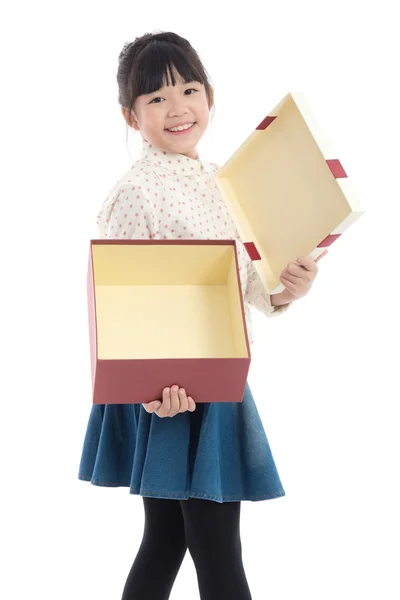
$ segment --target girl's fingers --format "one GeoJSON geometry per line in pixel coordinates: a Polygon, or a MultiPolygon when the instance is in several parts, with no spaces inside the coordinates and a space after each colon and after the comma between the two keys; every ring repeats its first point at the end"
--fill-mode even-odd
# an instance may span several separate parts
{"type": "Polygon", "coordinates": [[[161,406],[161,402],[159,401],[150,401],[152,402],[142,404],[144,408],[148,413],[152,413],[158,410],[161,406]]]}
{"type": "Polygon", "coordinates": [[[181,413],[185,412],[189,409],[189,405],[188,400],[185,389],[184,388],[180,388],[178,392],[180,401],[180,407],[179,412],[181,413]]]}
{"type": "Polygon", "coordinates": [[[196,409],[196,405],[192,397],[188,397],[184,388],[180,388],[175,385],[170,388],[164,388],[162,395],[162,402],[157,400],[142,404],[147,413],[155,413],[160,417],[172,417],[179,413],[182,413],[188,411],[192,412],[196,409]]]}
{"type": "Polygon", "coordinates": [[[162,416],[166,416],[170,411],[171,407],[171,391],[169,387],[167,387],[163,389],[162,402],[161,413],[162,411],[162,416]]]}
{"type": "Polygon", "coordinates": [[[168,412],[170,417],[175,416],[180,410],[180,399],[178,393],[179,388],[176,384],[171,387],[171,391],[170,395],[171,399],[170,404],[170,409],[168,412]]]}

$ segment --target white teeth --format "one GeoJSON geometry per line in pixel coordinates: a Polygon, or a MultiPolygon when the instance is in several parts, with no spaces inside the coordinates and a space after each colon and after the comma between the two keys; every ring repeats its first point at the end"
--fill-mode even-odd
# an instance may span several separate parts
{"type": "Polygon", "coordinates": [[[194,123],[190,124],[189,124],[182,126],[169,129],[167,130],[172,131],[180,131],[185,130],[191,128],[194,123]]]}

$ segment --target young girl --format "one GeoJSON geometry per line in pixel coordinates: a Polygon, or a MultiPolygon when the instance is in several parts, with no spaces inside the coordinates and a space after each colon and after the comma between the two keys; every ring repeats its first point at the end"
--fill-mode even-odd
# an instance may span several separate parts
{"type": "MultiPolygon", "coordinates": [[[[100,486],[127,486],[130,493],[143,496],[145,519],[143,540],[124,587],[122,600],[167,600],[187,549],[195,563],[201,600],[247,600],[251,598],[241,558],[240,519],[241,501],[261,501],[285,495],[262,423],[248,384],[241,403],[196,403],[177,382],[167,382],[161,400],[143,404],[92,405],[84,442],[78,478],[100,486]]],[[[270,296],[266,293],[213,178],[219,166],[199,159],[197,145],[207,128],[213,101],[213,91],[199,57],[188,41],[173,33],[144,34],[120,52],[118,73],[119,99],[127,125],[141,133],[142,149],[140,157],[115,185],[104,202],[97,220],[100,238],[127,239],[236,239],[249,339],[253,341],[249,306],[254,306],[268,316],[282,314],[292,301],[306,294],[317,272],[315,262],[305,258],[289,264],[280,277],[286,288],[281,294],[270,296]]]]}

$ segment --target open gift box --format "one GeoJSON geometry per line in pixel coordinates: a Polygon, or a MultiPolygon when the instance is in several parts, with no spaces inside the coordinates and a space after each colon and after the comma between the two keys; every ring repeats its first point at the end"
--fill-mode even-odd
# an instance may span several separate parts
{"type": "Polygon", "coordinates": [[[161,398],[163,388],[177,383],[197,402],[242,402],[250,364],[250,353],[240,281],[235,240],[91,240],[87,283],[93,399],[93,404],[142,403],[161,398]]]}
{"type": "MultiPolygon", "coordinates": [[[[238,268],[236,244],[234,240],[153,240],[91,240],[88,280],[88,295],[93,404],[141,403],[161,398],[162,388],[177,383],[197,402],[242,402],[251,359],[238,268]]],[[[267,292],[275,295],[285,288],[278,277],[289,262],[301,256],[316,258],[363,214],[343,167],[315,118],[302,93],[287,94],[215,175],[215,182],[232,213],[242,240],[267,292]]]]}
{"type": "Polygon", "coordinates": [[[290,261],[295,260],[300,256],[309,256],[314,260],[363,214],[357,195],[331,143],[322,130],[303,93],[288,93],[281,101],[262,121],[225,164],[219,169],[214,178],[224,200],[232,211],[240,235],[268,293],[273,294],[279,293],[285,289],[280,280],[280,274],[290,261]]]}

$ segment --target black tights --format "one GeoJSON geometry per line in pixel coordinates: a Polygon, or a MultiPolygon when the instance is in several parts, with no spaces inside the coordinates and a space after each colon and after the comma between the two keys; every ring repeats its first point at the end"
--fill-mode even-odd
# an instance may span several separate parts
{"type": "Polygon", "coordinates": [[[218,503],[210,500],[190,498],[186,500],[163,499],[143,497],[145,516],[145,523],[143,539],[137,555],[128,576],[123,593],[122,600],[168,600],[175,580],[187,550],[189,550],[195,566],[201,600],[252,600],[243,566],[240,533],[240,502],[218,503]]]}

